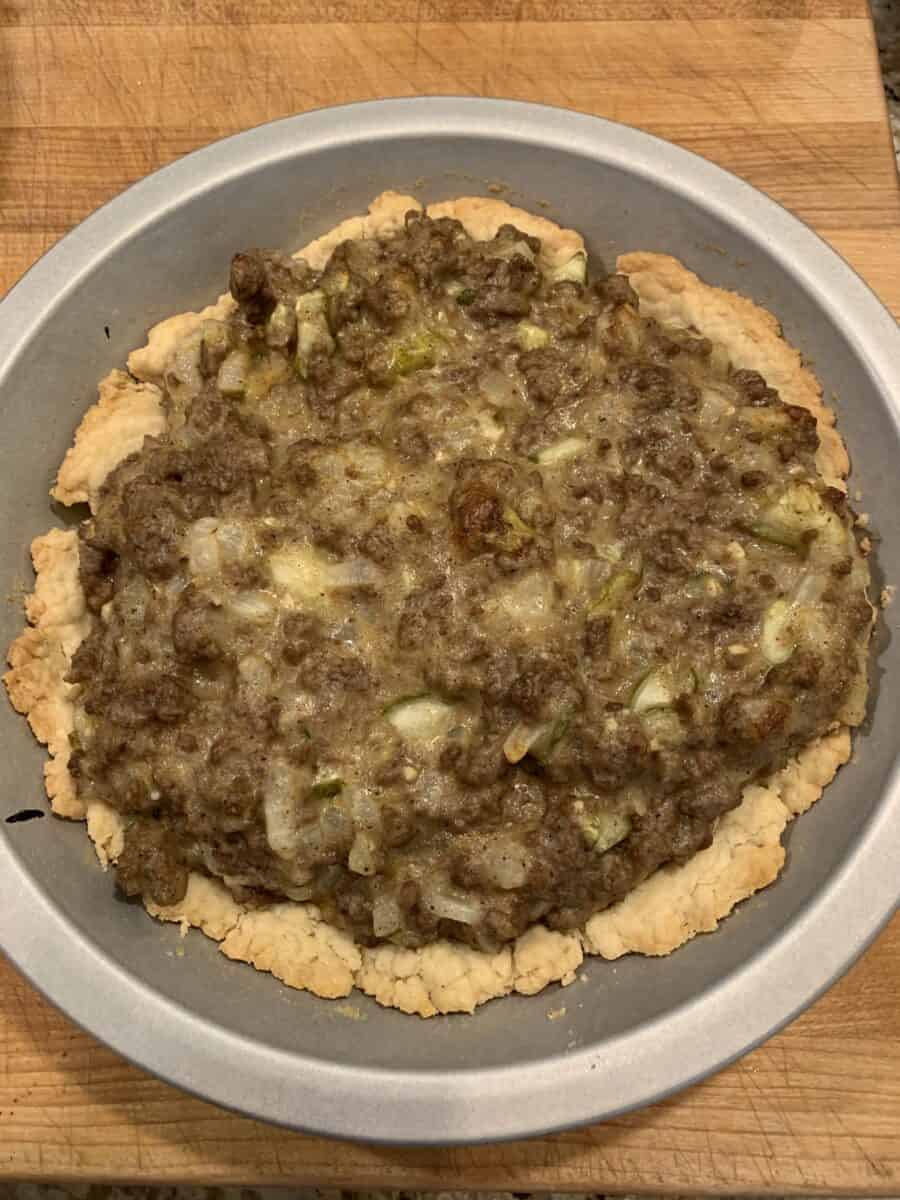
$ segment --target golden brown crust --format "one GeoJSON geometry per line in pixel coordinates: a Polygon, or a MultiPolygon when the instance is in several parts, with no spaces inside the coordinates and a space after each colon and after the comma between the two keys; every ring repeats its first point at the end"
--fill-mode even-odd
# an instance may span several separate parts
{"type": "MultiPolygon", "coordinates": [[[[774,880],[785,858],[780,838],[787,821],[813,803],[849,753],[849,734],[844,728],[812,745],[765,786],[748,787],[741,805],[721,821],[711,847],[683,866],[662,869],[618,905],[592,918],[583,933],[559,934],[538,926],[495,955],[444,942],[413,951],[386,945],[360,950],[346,935],[323,922],[315,906],[287,902],[262,911],[244,909],[217,881],[193,874],[183,901],[165,909],[148,903],[148,910],[160,919],[197,927],[220,943],[223,954],[274,974],[286,983],[330,998],[346,995],[354,985],[384,1004],[426,1017],[449,1012],[471,1012],[485,1001],[514,991],[532,995],[553,981],[572,982],[585,952],[613,958],[629,952],[665,954],[699,932],[712,930],[737,902],[774,880]]],[[[13,702],[54,756],[47,766],[47,786],[55,812],[74,817],[85,817],[67,768],[73,690],[63,677],[90,624],[77,574],[77,536],[56,529],[33,543],[37,585],[26,606],[31,625],[10,648],[11,670],[4,676],[13,702]]],[[[783,338],[773,317],[741,296],[708,287],[674,259],[639,252],[618,260],[640,296],[642,308],[665,324],[690,325],[726,346],[735,365],[759,370],[791,403],[802,404],[816,414],[822,439],[821,470],[837,484],[847,469],[846,455],[814,378],[783,338]]],[[[105,472],[141,442],[158,418],[153,393],[124,378],[104,381],[110,389],[85,418],[58,480],[56,495],[65,502],[95,496],[105,472]]],[[[506,221],[542,238],[546,265],[555,266],[584,251],[580,236],[493,199],[463,198],[428,208],[431,216],[456,216],[475,238],[491,238],[506,221]]],[[[398,228],[408,210],[422,207],[413,199],[388,192],[374,201],[366,216],[352,219],[299,252],[314,266],[323,266],[335,245],[349,237],[371,236],[398,228]]],[[[178,341],[193,332],[204,318],[225,316],[232,302],[225,296],[205,311],[171,318],[152,329],[148,344],[128,359],[132,372],[143,380],[159,379],[178,341]]],[[[115,860],[123,847],[123,827],[119,813],[104,804],[92,804],[86,816],[102,865],[115,860]]]]}
{"type": "Polygon", "coordinates": [[[75,794],[74,782],[68,769],[70,733],[73,727],[73,686],[64,682],[72,657],[89,628],[89,616],[78,577],[77,533],[55,529],[33,540],[31,551],[36,576],[35,589],[24,605],[30,626],[11,644],[8,652],[9,670],[3,677],[13,706],[26,716],[36,739],[47,746],[51,757],[44,767],[46,789],[54,812],[61,816],[82,820],[85,808],[75,794]]]}
{"type": "Polygon", "coordinates": [[[136,381],[123,371],[115,369],[99,383],[99,401],[89,408],[75,434],[74,444],[68,451],[58,473],[51,495],[66,506],[86,501],[94,509],[100,487],[111,471],[128,455],[140,449],[145,437],[159,435],[165,430],[166,422],[162,407],[162,394],[156,385],[136,381]]]}

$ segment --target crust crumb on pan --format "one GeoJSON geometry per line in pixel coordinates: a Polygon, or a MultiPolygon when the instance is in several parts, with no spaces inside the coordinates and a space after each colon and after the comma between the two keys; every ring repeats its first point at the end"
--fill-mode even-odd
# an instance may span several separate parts
{"type": "MultiPolygon", "coordinates": [[[[682,866],[663,868],[615,906],[591,918],[583,932],[562,934],[537,926],[494,955],[445,942],[410,951],[386,944],[372,949],[357,947],[347,935],[324,922],[316,906],[288,901],[260,911],[244,908],[219,882],[193,873],[184,900],[168,908],[146,904],[152,916],[203,930],[227,956],[271,973],[288,985],[331,998],[345,996],[355,986],[385,1005],[425,1017],[454,1012],[470,1012],[486,1001],[512,992],[533,995],[552,982],[571,983],[586,952],[613,959],[629,952],[664,955],[698,933],[712,931],[737,903],[773,881],[786,858],[780,836],[792,817],[808,809],[850,754],[849,731],[843,727],[807,747],[766,785],[747,787],[741,805],[721,819],[711,846],[682,866]]],[[[86,820],[102,866],[115,861],[123,846],[123,823],[118,811],[97,802],[85,814],[67,767],[75,688],[64,681],[72,658],[91,623],[78,577],[78,540],[75,531],[53,530],[32,543],[36,588],[25,604],[30,627],[11,645],[6,683],[12,702],[52,754],[45,768],[47,790],[56,814],[86,820]]],[[[818,462],[825,479],[842,488],[849,461],[816,379],[781,335],[776,318],[744,297],[705,285],[674,258],[635,252],[619,258],[619,270],[628,275],[644,311],[665,325],[689,326],[726,347],[735,366],[758,370],[791,403],[807,407],[817,418],[821,443],[818,462]]],[[[157,382],[180,341],[207,319],[225,316],[234,304],[227,295],[205,310],[172,317],[151,329],[148,344],[128,358],[133,377],[114,371],[100,386],[100,400],[86,415],[60,471],[53,495],[65,504],[93,500],[112,467],[165,427],[157,382]]],[[[469,197],[429,206],[429,216],[456,216],[474,238],[491,238],[502,224],[511,223],[542,238],[544,260],[550,267],[585,252],[581,236],[494,199],[469,197]]],[[[364,216],[352,218],[299,252],[313,267],[322,267],[336,245],[346,238],[372,236],[399,228],[408,209],[422,207],[412,198],[388,192],[377,198],[364,216]]]]}

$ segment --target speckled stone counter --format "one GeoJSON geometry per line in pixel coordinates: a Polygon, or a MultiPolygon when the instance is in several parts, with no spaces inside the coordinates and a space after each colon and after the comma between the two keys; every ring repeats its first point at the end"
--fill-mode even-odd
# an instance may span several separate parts
{"type": "Polygon", "coordinates": [[[900,0],[872,0],[872,8],[879,49],[879,55],[896,151],[900,163],[900,0]]]}

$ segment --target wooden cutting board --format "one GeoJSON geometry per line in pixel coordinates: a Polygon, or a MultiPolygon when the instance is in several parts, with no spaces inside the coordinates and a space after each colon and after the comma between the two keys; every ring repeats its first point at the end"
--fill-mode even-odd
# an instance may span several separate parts
{"type": "MultiPolygon", "coordinates": [[[[868,11],[862,0],[315,0],[137,0],[8,0],[0,3],[0,289],[8,286],[61,234],[126,185],[196,146],[262,121],[323,105],[374,97],[436,93],[471,93],[551,102],[639,125],[706,155],[770,193],[824,235],[900,316],[900,204],[868,11]]],[[[9,1178],[532,1190],[900,1193],[900,921],[895,921],[847,977],[783,1033],[718,1076],[660,1105],[592,1128],[518,1144],[444,1150],[401,1150],[341,1145],[270,1128],[197,1101],[147,1076],[70,1025],[8,966],[0,966],[0,1176],[9,1178]]]]}

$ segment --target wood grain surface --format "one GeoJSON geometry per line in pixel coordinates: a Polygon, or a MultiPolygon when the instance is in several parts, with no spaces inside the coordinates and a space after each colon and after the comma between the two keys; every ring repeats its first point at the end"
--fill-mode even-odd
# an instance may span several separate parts
{"type": "MultiPolygon", "coordinates": [[[[0,288],[5,289],[66,230],[128,184],[195,147],[249,125],[318,106],[371,97],[455,92],[548,101],[639,125],[695,150],[749,179],[823,233],[900,316],[900,205],[869,18],[865,0],[279,0],[28,0],[0,3],[0,288]]],[[[6,965],[0,965],[0,1177],[439,1188],[451,1187],[606,1191],[900,1193],[900,922],[895,921],[848,976],[783,1033],[718,1076],[662,1104],[590,1129],[516,1144],[444,1150],[398,1150],[337,1144],[266,1127],[190,1098],[147,1076],[72,1026],[6,965]]]]}

